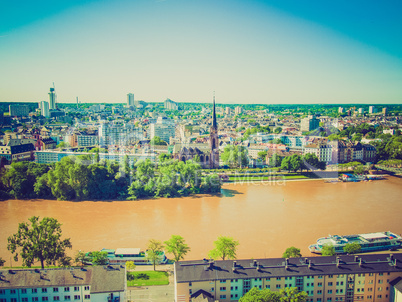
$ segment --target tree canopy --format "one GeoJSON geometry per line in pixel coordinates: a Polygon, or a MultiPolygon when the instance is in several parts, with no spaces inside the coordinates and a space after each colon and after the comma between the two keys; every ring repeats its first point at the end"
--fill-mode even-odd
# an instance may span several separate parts
{"type": "Polygon", "coordinates": [[[361,250],[361,245],[355,242],[351,242],[353,243],[349,243],[344,246],[343,249],[346,253],[351,254],[359,253],[361,250]]]}
{"type": "Polygon", "coordinates": [[[155,268],[156,264],[159,264],[161,260],[161,254],[163,250],[164,247],[161,241],[153,239],[150,239],[147,246],[146,257],[146,259],[152,263],[154,271],[155,271],[155,268]]]}
{"type": "Polygon", "coordinates": [[[239,302],[305,302],[308,296],[306,292],[302,291],[301,292],[295,287],[287,287],[278,291],[272,291],[269,289],[258,289],[257,287],[253,287],[253,288],[240,298],[239,302]]]}
{"type": "Polygon", "coordinates": [[[297,248],[292,246],[292,247],[287,248],[285,252],[284,252],[282,257],[285,258],[293,258],[302,257],[300,250],[300,249],[297,248]]]}
{"type": "Polygon", "coordinates": [[[167,252],[173,254],[174,256],[174,260],[177,261],[184,259],[184,256],[190,251],[190,247],[186,244],[184,238],[179,235],[172,235],[170,239],[164,242],[165,243],[167,252]]]}
{"type": "Polygon", "coordinates": [[[235,240],[231,237],[219,236],[217,240],[214,242],[215,248],[208,253],[208,256],[213,259],[221,258],[222,260],[229,259],[236,259],[236,253],[237,247],[239,244],[239,242],[235,240]]]}
{"type": "Polygon", "coordinates": [[[328,244],[323,246],[321,252],[322,252],[322,256],[332,256],[336,255],[335,249],[333,245],[328,245],[328,244]]]}
{"type": "Polygon", "coordinates": [[[66,249],[72,247],[70,239],[61,239],[62,234],[61,225],[55,218],[44,217],[40,222],[38,216],[33,216],[28,219],[30,223],[26,222],[20,223],[17,232],[9,237],[7,248],[13,253],[15,253],[14,260],[18,262],[18,256],[21,256],[24,266],[31,267],[36,260],[40,261],[42,269],[44,268],[44,264],[51,265],[55,265],[57,262],[66,258],[66,249]],[[20,250],[18,254],[17,250],[20,250]]]}
{"type": "Polygon", "coordinates": [[[237,168],[245,166],[247,166],[248,162],[248,153],[247,149],[243,146],[239,145],[229,145],[224,148],[224,151],[221,156],[222,161],[224,162],[232,168],[237,168]]]}

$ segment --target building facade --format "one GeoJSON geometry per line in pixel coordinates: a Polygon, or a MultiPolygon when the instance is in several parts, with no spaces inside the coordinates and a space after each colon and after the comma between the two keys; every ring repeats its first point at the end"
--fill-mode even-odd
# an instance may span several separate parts
{"type": "Polygon", "coordinates": [[[169,99],[166,99],[164,102],[164,106],[165,110],[179,110],[179,107],[177,103],[169,99]]]}
{"type": "Polygon", "coordinates": [[[160,137],[165,142],[169,143],[170,139],[170,137],[175,137],[176,131],[175,123],[169,119],[165,117],[158,117],[156,123],[152,123],[149,128],[150,130],[150,139],[152,139],[156,136],[160,137]]]}
{"type": "Polygon", "coordinates": [[[41,101],[40,103],[41,115],[47,118],[51,117],[50,116],[49,105],[49,103],[45,101],[41,101]]]}
{"type": "Polygon", "coordinates": [[[314,116],[311,115],[307,117],[302,119],[301,118],[300,131],[302,132],[306,132],[314,130],[318,128],[319,126],[319,120],[314,116]]]}
{"type": "Polygon", "coordinates": [[[132,107],[136,106],[134,104],[134,94],[132,93],[128,93],[127,96],[127,106],[129,107],[133,106],[132,107]]]}
{"type": "Polygon", "coordinates": [[[9,113],[10,117],[15,116],[19,117],[24,116],[28,116],[29,114],[29,106],[25,105],[9,105],[9,113]]]}
{"type": "Polygon", "coordinates": [[[86,267],[82,269],[78,268],[29,269],[4,270],[0,270],[1,281],[0,284],[0,302],[87,302],[124,302],[126,291],[126,271],[124,265],[110,265],[106,266],[100,266],[86,267]]]}
{"type": "Polygon", "coordinates": [[[26,143],[28,144],[8,145],[4,146],[0,146],[0,157],[4,157],[6,160],[8,164],[19,161],[29,161],[34,160],[34,145],[31,143],[26,143]]]}
{"type": "Polygon", "coordinates": [[[208,260],[176,262],[174,266],[175,276],[175,301],[190,301],[201,291],[208,293],[214,300],[223,301],[237,301],[253,287],[275,291],[288,287],[295,287],[300,291],[304,291],[308,294],[307,302],[330,302],[341,301],[345,302],[364,301],[373,301],[380,302],[391,301],[395,294],[395,289],[392,284],[402,276],[402,253],[396,254],[371,254],[355,256],[338,256],[295,258],[279,258],[248,260],[234,260],[212,261],[208,260]]]}

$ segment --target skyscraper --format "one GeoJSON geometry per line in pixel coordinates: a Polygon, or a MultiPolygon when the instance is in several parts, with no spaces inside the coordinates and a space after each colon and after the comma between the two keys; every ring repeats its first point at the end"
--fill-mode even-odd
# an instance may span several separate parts
{"type": "Polygon", "coordinates": [[[127,96],[127,105],[128,107],[133,106],[134,106],[134,94],[132,93],[128,93],[127,96]]]}
{"type": "Polygon", "coordinates": [[[55,89],[53,86],[51,89],[50,87],[49,97],[49,101],[50,109],[52,110],[56,109],[56,96],[55,89]]]}
{"type": "Polygon", "coordinates": [[[40,103],[41,115],[47,118],[51,117],[50,116],[49,105],[49,103],[45,101],[41,101],[40,103]]]}

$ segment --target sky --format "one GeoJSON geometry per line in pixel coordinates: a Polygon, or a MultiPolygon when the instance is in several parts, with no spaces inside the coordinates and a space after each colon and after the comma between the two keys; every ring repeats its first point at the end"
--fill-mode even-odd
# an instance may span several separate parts
{"type": "Polygon", "coordinates": [[[81,102],[107,103],[126,102],[128,93],[134,93],[136,99],[151,102],[161,102],[168,98],[178,102],[211,102],[214,90],[217,103],[269,104],[336,103],[402,104],[402,0],[353,0],[324,1],[320,0],[272,0],[268,1],[246,0],[86,0],[30,1],[0,1],[0,102],[48,101],[49,88],[55,85],[58,102],[75,102],[77,96],[81,102]]]}

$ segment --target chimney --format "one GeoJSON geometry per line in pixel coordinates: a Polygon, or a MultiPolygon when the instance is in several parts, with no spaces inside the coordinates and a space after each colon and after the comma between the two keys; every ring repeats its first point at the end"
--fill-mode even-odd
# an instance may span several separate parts
{"type": "Polygon", "coordinates": [[[340,258],[338,257],[336,257],[336,266],[339,267],[340,265],[340,258]]]}
{"type": "Polygon", "coordinates": [[[308,262],[308,268],[311,269],[312,264],[310,259],[308,262]]]}
{"type": "Polygon", "coordinates": [[[285,261],[285,269],[287,270],[288,269],[289,259],[290,258],[286,258],[285,261]]]}
{"type": "Polygon", "coordinates": [[[253,262],[253,266],[257,266],[257,260],[254,260],[253,262]]]}
{"type": "Polygon", "coordinates": [[[359,267],[363,266],[362,265],[362,258],[359,258],[359,267]]]}
{"type": "Polygon", "coordinates": [[[236,261],[233,261],[232,271],[235,272],[236,270],[236,261]]]}

